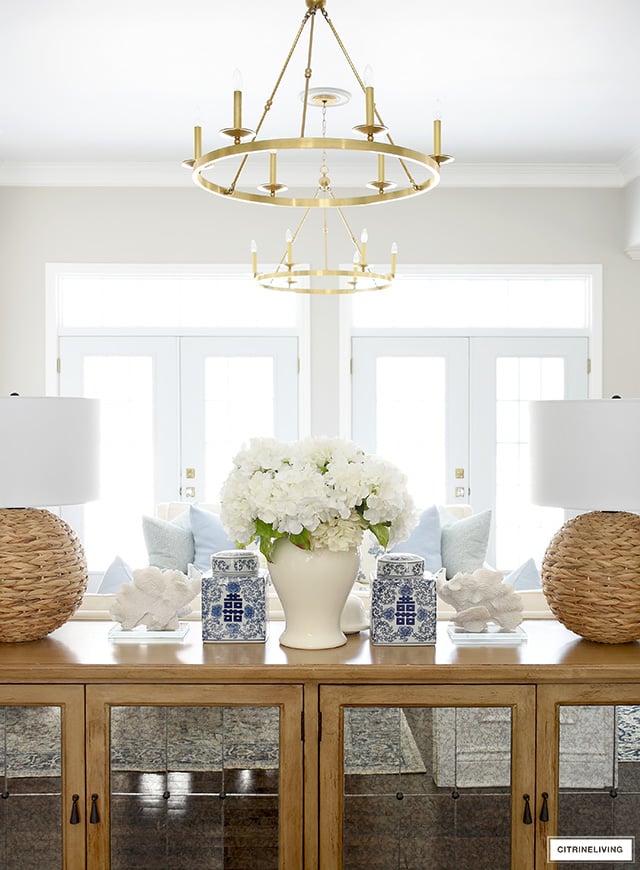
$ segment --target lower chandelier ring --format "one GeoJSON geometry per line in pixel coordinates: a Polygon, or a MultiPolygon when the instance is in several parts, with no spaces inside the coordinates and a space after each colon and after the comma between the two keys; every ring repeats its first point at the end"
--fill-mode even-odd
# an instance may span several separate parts
{"type": "Polygon", "coordinates": [[[388,288],[392,284],[393,276],[389,274],[367,272],[357,275],[353,270],[343,269],[330,270],[310,269],[283,270],[256,274],[256,282],[266,289],[304,294],[330,295],[351,294],[356,292],[380,290],[388,288]],[[348,286],[339,286],[332,288],[297,287],[293,286],[302,278],[315,278],[345,278],[348,286]]]}

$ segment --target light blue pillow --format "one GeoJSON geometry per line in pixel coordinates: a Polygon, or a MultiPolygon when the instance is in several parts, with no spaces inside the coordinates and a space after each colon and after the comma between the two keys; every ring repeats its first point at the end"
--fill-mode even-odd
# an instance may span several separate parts
{"type": "Polygon", "coordinates": [[[168,570],[178,570],[186,574],[188,568],[188,564],[194,562],[194,540],[189,523],[189,512],[185,510],[173,520],[169,521],[153,517],[143,516],[142,521],[143,534],[148,553],[149,565],[168,570]]]}
{"type": "Polygon", "coordinates": [[[441,552],[441,528],[440,517],[437,507],[433,505],[422,512],[417,525],[407,540],[396,545],[392,548],[391,552],[404,552],[416,554],[424,558],[426,570],[435,573],[443,567],[441,552]]]}
{"type": "Polygon", "coordinates": [[[115,594],[119,591],[121,586],[131,583],[133,578],[131,568],[120,556],[116,556],[105,572],[96,591],[99,594],[115,594]]]}
{"type": "Polygon", "coordinates": [[[442,518],[441,547],[442,563],[446,570],[446,574],[449,579],[457,573],[472,573],[476,570],[483,567],[485,561],[491,525],[491,509],[456,521],[454,518],[447,519],[447,514],[442,518]]]}
{"type": "Polygon", "coordinates": [[[228,537],[218,515],[193,505],[189,509],[189,515],[194,544],[194,565],[201,571],[209,571],[211,567],[211,555],[222,550],[235,549],[235,545],[228,537]]]}
{"type": "Polygon", "coordinates": [[[538,590],[541,588],[541,579],[540,574],[533,558],[532,557],[504,578],[504,582],[512,585],[515,591],[538,590]]]}

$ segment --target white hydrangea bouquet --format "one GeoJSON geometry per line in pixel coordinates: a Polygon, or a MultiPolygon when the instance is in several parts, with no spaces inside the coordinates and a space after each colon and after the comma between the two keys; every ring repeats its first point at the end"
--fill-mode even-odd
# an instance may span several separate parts
{"type": "Polygon", "coordinates": [[[280,442],[272,438],[253,439],[234,458],[233,467],[221,490],[221,520],[229,537],[242,547],[259,538],[260,549],[268,561],[272,561],[273,547],[279,539],[286,538],[298,547],[308,550],[323,549],[346,551],[359,546],[365,530],[370,530],[384,549],[407,538],[415,523],[415,510],[406,486],[406,477],[396,466],[378,456],[367,454],[355,444],[338,438],[308,438],[293,442],[280,442]]]}

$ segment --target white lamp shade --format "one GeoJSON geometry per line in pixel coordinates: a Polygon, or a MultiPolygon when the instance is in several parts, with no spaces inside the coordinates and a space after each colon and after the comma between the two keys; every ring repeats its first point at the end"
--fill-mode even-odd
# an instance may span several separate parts
{"type": "Polygon", "coordinates": [[[530,403],[531,498],[534,503],[583,511],[640,511],[640,399],[607,399],[603,400],[571,400],[535,401],[530,403]]]}
{"type": "Polygon", "coordinates": [[[37,507],[79,504],[98,498],[99,489],[99,401],[94,399],[57,397],[33,397],[12,396],[0,398],[0,507],[37,507]]]}

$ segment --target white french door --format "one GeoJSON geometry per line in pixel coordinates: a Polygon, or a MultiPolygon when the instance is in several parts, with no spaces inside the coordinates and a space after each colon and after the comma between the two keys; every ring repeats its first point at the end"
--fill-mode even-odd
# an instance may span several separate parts
{"type": "Polygon", "coordinates": [[[64,508],[63,515],[78,533],[84,545],[91,573],[103,571],[116,556],[121,556],[135,568],[147,563],[141,531],[141,516],[152,514],[155,501],[171,500],[179,485],[178,470],[175,459],[179,450],[178,339],[171,337],[62,337],[59,344],[60,364],[60,394],[100,399],[100,500],[80,507],[64,508]]]}
{"type": "Polygon", "coordinates": [[[470,483],[470,500],[476,511],[490,508],[494,512],[487,560],[505,569],[516,568],[529,557],[541,558],[550,539],[565,520],[562,509],[531,505],[529,495],[529,401],[541,399],[579,399],[588,397],[588,339],[583,337],[491,337],[470,339],[470,466],[472,473],[470,483]]]}
{"type": "Polygon", "coordinates": [[[352,342],[352,438],[365,449],[378,453],[399,466],[408,476],[410,490],[417,504],[466,502],[466,478],[468,463],[468,342],[466,338],[374,337],[353,337],[352,342]]]}
{"type": "Polygon", "coordinates": [[[198,338],[181,339],[181,373],[182,421],[181,467],[183,496],[198,501],[218,503],[222,484],[231,467],[231,458],[250,437],[274,437],[293,441],[298,435],[297,339],[293,337],[253,338],[249,341],[235,338],[198,338]]]}
{"type": "Polygon", "coordinates": [[[216,502],[233,456],[249,438],[261,435],[294,440],[298,435],[297,337],[152,337],[68,336],[60,338],[60,394],[94,397],[101,401],[101,493],[98,501],[81,507],[64,508],[64,515],[83,539],[91,573],[101,573],[118,554],[136,568],[148,562],[141,532],[141,515],[152,515],[157,502],[177,500],[216,502]]]}
{"type": "Polygon", "coordinates": [[[475,511],[493,510],[492,534],[486,560],[504,570],[514,569],[531,557],[539,561],[550,538],[564,518],[557,509],[531,507],[528,494],[528,401],[536,399],[588,397],[587,369],[588,345],[587,337],[356,337],[352,338],[352,435],[355,441],[397,463],[408,475],[410,489],[418,505],[471,502],[475,511]]]}

